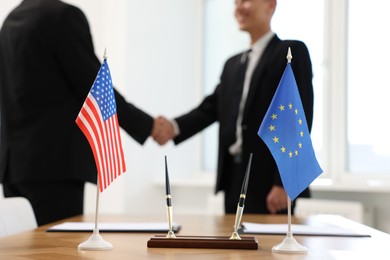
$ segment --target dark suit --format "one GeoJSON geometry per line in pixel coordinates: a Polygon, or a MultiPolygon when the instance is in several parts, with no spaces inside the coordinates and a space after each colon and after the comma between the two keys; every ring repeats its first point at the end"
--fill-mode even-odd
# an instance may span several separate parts
{"type": "MultiPolygon", "coordinates": [[[[100,62],[95,55],[88,22],[80,9],[57,0],[24,0],[6,19],[0,32],[0,83],[1,121],[0,180],[4,185],[19,183],[40,183],[69,181],[96,183],[97,173],[91,149],[86,138],[76,124],[75,120],[100,68],[100,62]]],[[[119,125],[141,144],[150,136],[153,125],[153,118],[126,101],[116,90],[115,93],[119,125]]]]}
{"type": "MultiPolygon", "coordinates": [[[[230,104],[239,104],[236,100],[241,98],[236,91],[239,74],[240,61],[243,54],[239,54],[228,59],[224,67],[219,84],[211,95],[207,96],[198,107],[186,114],[175,119],[180,129],[180,134],[173,140],[176,144],[180,143],[215,122],[219,122],[219,138],[216,192],[225,190],[225,211],[230,212],[235,209],[238,201],[243,177],[249,157],[249,153],[253,153],[251,172],[245,208],[246,213],[269,213],[266,206],[266,197],[273,185],[282,185],[277,167],[271,154],[266,146],[257,134],[260,125],[273,97],[286,65],[288,47],[291,47],[293,57],[292,62],[292,68],[296,78],[309,127],[312,126],[313,108],[312,68],[308,51],[305,45],[298,41],[282,41],[275,35],[267,46],[253,74],[244,111],[242,123],[242,134],[243,138],[242,151],[242,162],[237,165],[228,151],[229,147],[235,142],[236,125],[238,108],[230,104]]],[[[309,189],[303,192],[300,196],[309,196],[309,189]]]]}

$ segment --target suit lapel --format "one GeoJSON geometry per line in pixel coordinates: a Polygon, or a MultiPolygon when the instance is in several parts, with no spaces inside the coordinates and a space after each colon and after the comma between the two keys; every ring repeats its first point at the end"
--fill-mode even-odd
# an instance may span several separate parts
{"type": "Polygon", "coordinates": [[[256,88],[260,85],[259,83],[261,80],[261,76],[263,73],[266,65],[269,59],[269,58],[273,52],[273,50],[281,40],[275,35],[271,40],[264,51],[252,76],[252,77],[246,103],[244,109],[243,120],[245,120],[245,116],[246,117],[253,102],[256,90],[256,88]]]}

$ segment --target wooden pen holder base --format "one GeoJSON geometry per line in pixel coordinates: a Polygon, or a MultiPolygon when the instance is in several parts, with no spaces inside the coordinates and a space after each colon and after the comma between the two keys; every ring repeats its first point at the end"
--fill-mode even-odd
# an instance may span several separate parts
{"type": "Polygon", "coordinates": [[[201,248],[224,249],[243,249],[258,250],[258,243],[256,237],[243,237],[239,240],[231,240],[230,237],[218,236],[178,236],[175,238],[167,238],[164,236],[158,235],[149,239],[147,246],[150,248],[201,248]]]}

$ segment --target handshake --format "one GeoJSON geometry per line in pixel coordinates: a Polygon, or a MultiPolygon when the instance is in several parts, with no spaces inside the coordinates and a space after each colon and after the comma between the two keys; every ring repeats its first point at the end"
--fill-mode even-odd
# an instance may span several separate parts
{"type": "Polygon", "coordinates": [[[166,144],[169,140],[173,139],[176,135],[174,126],[172,122],[166,118],[162,116],[159,116],[155,118],[151,135],[156,142],[160,145],[162,145],[166,144]]]}

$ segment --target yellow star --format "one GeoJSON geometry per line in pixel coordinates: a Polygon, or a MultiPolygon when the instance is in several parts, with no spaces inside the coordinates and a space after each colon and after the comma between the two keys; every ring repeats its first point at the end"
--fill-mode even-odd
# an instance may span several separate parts
{"type": "Polygon", "coordinates": [[[300,143],[298,144],[299,148],[302,148],[302,143],[300,143]]]}
{"type": "Polygon", "coordinates": [[[277,115],[276,114],[272,114],[272,117],[271,115],[272,120],[273,120],[277,119],[277,115]]]}
{"type": "Polygon", "coordinates": [[[298,114],[298,109],[295,109],[295,114],[298,114]]]}
{"type": "Polygon", "coordinates": [[[301,126],[302,124],[302,119],[299,119],[298,121],[301,126]]]}
{"type": "Polygon", "coordinates": [[[298,156],[298,150],[295,151],[295,156],[298,156]]]}
{"type": "Polygon", "coordinates": [[[303,137],[304,134],[302,130],[300,133],[301,138],[302,137],[303,137]]]}
{"type": "Polygon", "coordinates": [[[291,151],[289,153],[289,157],[292,158],[292,154],[293,155],[291,151]]]}
{"type": "Polygon", "coordinates": [[[286,149],[283,145],[281,149],[282,153],[285,153],[286,151],[286,149]]]}
{"type": "Polygon", "coordinates": [[[269,130],[271,131],[275,131],[275,126],[271,125],[270,124],[269,130]]]}
{"type": "Polygon", "coordinates": [[[278,143],[279,142],[279,138],[275,136],[273,139],[274,143],[278,143]]]}
{"type": "Polygon", "coordinates": [[[282,105],[279,106],[280,111],[284,111],[285,107],[282,105]]]}
{"type": "Polygon", "coordinates": [[[289,109],[292,109],[293,105],[290,103],[289,105],[289,109]]]}

